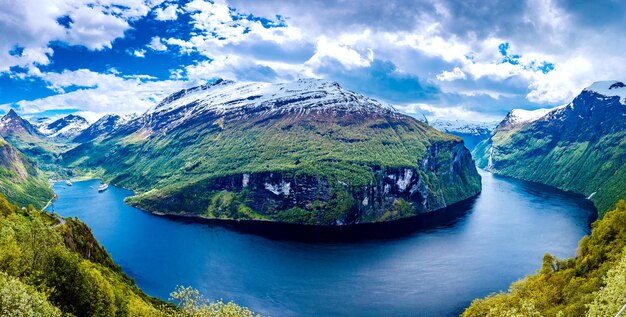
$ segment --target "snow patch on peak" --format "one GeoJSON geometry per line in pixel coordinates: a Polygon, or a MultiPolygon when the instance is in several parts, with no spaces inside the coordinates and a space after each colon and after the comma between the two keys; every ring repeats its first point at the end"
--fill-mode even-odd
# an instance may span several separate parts
{"type": "Polygon", "coordinates": [[[383,105],[379,102],[364,96],[342,88],[338,83],[325,80],[307,78],[285,83],[245,82],[237,82],[221,80],[208,84],[180,91],[169,96],[156,106],[148,110],[145,114],[164,113],[191,107],[197,110],[206,110],[224,113],[249,109],[259,108],[269,112],[299,111],[305,113],[314,110],[327,110],[364,111],[392,113],[398,112],[392,107],[383,105]]]}
{"type": "Polygon", "coordinates": [[[583,91],[592,92],[608,97],[612,97],[616,96],[620,98],[620,102],[626,106],[626,86],[623,82],[617,81],[599,81],[592,84],[592,85],[584,89],[583,91]]]}
{"type": "Polygon", "coordinates": [[[511,110],[505,119],[509,124],[514,125],[533,122],[536,121],[554,109],[555,108],[542,108],[540,109],[533,110],[515,109],[511,110]]]}
{"type": "Polygon", "coordinates": [[[90,125],[87,120],[80,116],[70,114],[62,118],[56,120],[46,125],[39,126],[39,130],[43,135],[54,138],[55,137],[62,137],[69,138],[75,136],[85,129],[90,125]]]}
{"type": "Polygon", "coordinates": [[[477,135],[488,134],[498,125],[499,121],[474,122],[470,121],[460,120],[446,120],[438,119],[431,122],[431,126],[440,131],[447,133],[460,133],[472,135],[477,135]]]}

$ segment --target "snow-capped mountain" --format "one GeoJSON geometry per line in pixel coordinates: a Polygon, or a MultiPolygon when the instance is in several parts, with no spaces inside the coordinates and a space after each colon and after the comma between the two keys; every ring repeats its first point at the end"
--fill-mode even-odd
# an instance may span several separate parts
{"type": "Polygon", "coordinates": [[[122,125],[135,118],[136,116],[135,114],[120,116],[122,115],[109,114],[104,116],[85,129],[80,132],[73,140],[75,142],[82,143],[91,141],[102,136],[104,136],[110,133],[118,128],[122,125]]]}
{"type": "Polygon", "coordinates": [[[343,88],[336,83],[323,80],[305,79],[289,83],[236,82],[223,80],[174,93],[139,117],[112,131],[108,136],[81,145],[62,155],[66,165],[81,168],[98,168],[117,183],[142,193],[128,201],[149,211],[217,218],[242,219],[260,219],[296,223],[334,225],[391,220],[437,209],[476,195],[480,190],[480,178],[469,152],[457,138],[452,138],[415,119],[377,101],[343,88]],[[215,205],[227,200],[224,195],[232,195],[227,206],[215,205]],[[402,211],[386,212],[400,205],[402,211]]]}
{"type": "Polygon", "coordinates": [[[291,113],[302,115],[307,115],[314,112],[347,112],[376,113],[394,115],[399,113],[394,108],[362,95],[342,88],[339,84],[327,80],[311,79],[301,79],[294,82],[284,83],[238,82],[220,79],[212,83],[180,91],[169,96],[160,103],[150,109],[133,123],[149,126],[151,130],[160,129],[171,130],[191,118],[201,116],[208,113],[229,117],[257,115],[269,116],[274,114],[291,113]]]}
{"type": "Polygon", "coordinates": [[[626,198],[626,189],[623,185],[623,181],[626,177],[626,156],[623,151],[626,140],[626,85],[617,81],[604,81],[594,83],[585,89],[570,103],[550,109],[543,109],[531,112],[512,111],[495,129],[491,138],[478,144],[473,152],[478,166],[485,168],[497,173],[538,182],[544,183],[591,197],[601,213],[611,207],[616,198],[626,198]]]}
{"type": "Polygon", "coordinates": [[[475,135],[481,135],[488,134],[494,129],[498,122],[472,122],[461,120],[435,120],[430,122],[431,126],[441,131],[448,133],[459,133],[475,135]]]}
{"type": "Polygon", "coordinates": [[[539,119],[544,116],[549,112],[555,109],[553,108],[543,108],[539,109],[533,110],[518,109],[514,109],[509,112],[504,119],[498,125],[498,127],[514,127],[525,124],[533,122],[539,119]]]}
{"type": "Polygon", "coordinates": [[[28,121],[19,116],[12,108],[9,112],[0,118],[0,136],[5,137],[12,135],[22,134],[29,135],[40,136],[41,134],[35,126],[34,126],[28,121]]]}
{"type": "Polygon", "coordinates": [[[431,126],[443,132],[461,137],[464,141],[467,148],[472,150],[476,144],[490,137],[492,131],[496,126],[498,122],[472,122],[461,120],[435,120],[430,122],[431,126]]]}
{"type": "Polygon", "coordinates": [[[53,122],[43,125],[39,127],[39,131],[44,135],[48,137],[55,138],[71,139],[77,135],[83,130],[89,126],[88,120],[80,116],[71,114],[66,116],[53,121],[53,122]]]}

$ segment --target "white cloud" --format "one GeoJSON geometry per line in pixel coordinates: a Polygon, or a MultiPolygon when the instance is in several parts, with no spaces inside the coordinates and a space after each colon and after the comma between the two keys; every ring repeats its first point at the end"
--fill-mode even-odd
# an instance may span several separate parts
{"type": "Polygon", "coordinates": [[[136,57],[142,58],[146,58],[145,57],[146,50],[144,49],[140,49],[132,51],[132,55],[136,57]]]}
{"type": "Polygon", "coordinates": [[[307,65],[315,67],[325,64],[325,59],[330,57],[342,64],[348,69],[355,67],[368,67],[373,60],[373,51],[367,50],[363,55],[347,45],[331,40],[325,37],[321,37],[317,40],[315,53],[306,63],[307,65]]]}
{"type": "Polygon", "coordinates": [[[488,115],[474,111],[465,107],[456,106],[450,107],[420,103],[412,103],[414,104],[400,105],[394,105],[394,108],[404,113],[411,115],[420,116],[424,115],[437,120],[462,120],[472,122],[481,122],[498,121],[502,118],[498,116],[488,115]]]}
{"type": "Polygon", "coordinates": [[[167,47],[164,43],[163,45],[162,39],[158,36],[154,36],[156,37],[153,37],[147,47],[153,49],[151,50],[160,51],[166,51],[167,49],[167,47]]]}
{"type": "Polygon", "coordinates": [[[11,66],[32,67],[36,64],[41,65],[48,65],[54,52],[49,48],[49,42],[59,41],[74,45],[81,45],[93,50],[98,50],[111,47],[113,40],[124,36],[124,32],[130,28],[128,21],[138,18],[147,14],[154,2],[139,0],[102,0],[98,1],[82,0],[57,0],[53,1],[37,0],[22,0],[18,1],[2,0],[0,4],[0,32],[2,36],[0,43],[0,72],[7,72],[11,66]],[[16,46],[25,49],[22,54],[9,54],[16,46]],[[65,19],[66,26],[60,24],[57,19],[65,19]]]}
{"type": "Polygon", "coordinates": [[[594,65],[588,60],[582,57],[575,57],[562,62],[554,71],[547,74],[536,76],[529,86],[531,90],[527,95],[527,99],[533,102],[542,103],[551,103],[556,104],[566,102],[570,100],[582,91],[581,90],[594,81],[605,79],[601,77],[594,77],[588,75],[593,72],[594,65]]]}
{"type": "Polygon", "coordinates": [[[167,21],[176,20],[178,16],[178,5],[174,4],[170,5],[169,5],[163,9],[164,8],[157,8],[155,11],[155,18],[160,21],[167,21]]]}
{"type": "Polygon", "coordinates": [[[444,71],[436,76],[437,79],[441,81],[452,81],[462,79],[466,79],[466,75],[459,67],[455,67],[452,71],[444,71]]]}
{"type": "MultiPolygon", "coordinates": [[[[21,113],[28,114],[43,112],[47,110],[70,109],[78,109],[96,114],[115,113],[125,114],[130,113],[141,113],[175,91],[194,85],[195,83],[173,80],[154,80],[150,77],[140,76],[122,77],[112,73],[99,73],[84,69],[73,71],[66,71],[59,73],[44,73],[41,78],[48,82],[50,87],[60,92],[60,94],[31,101],[23,100],[16,103],[21,113]],[[69,87],[85,87],[80,89],[66,93],[63,92],[69,87]]],[[[0,105],[0,108],[7,109],[10,104],[0,105]]]]}

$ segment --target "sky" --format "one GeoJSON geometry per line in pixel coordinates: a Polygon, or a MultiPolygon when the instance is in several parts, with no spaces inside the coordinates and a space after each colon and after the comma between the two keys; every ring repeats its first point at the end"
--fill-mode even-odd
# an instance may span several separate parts
{"type": "Polygon", "coordinates": [[[0,111],[12,109],[25,116],[54,116],[77,112],[92,121],[107,113],[142,113],[170,93],[220,78],[242,81],[284,82],[309,77],[335,81],[344,87],[380,100],[409,115],[434,119],[477,121],[495,121],[514,108],[533,109],[552,107],[566,103],[594,81],[623,79],[626,72],[626,1],[543,0],[511,1],[487,0],[363,0],[359,1],[267,0],[183,0],[0,0],[0,111]]]}

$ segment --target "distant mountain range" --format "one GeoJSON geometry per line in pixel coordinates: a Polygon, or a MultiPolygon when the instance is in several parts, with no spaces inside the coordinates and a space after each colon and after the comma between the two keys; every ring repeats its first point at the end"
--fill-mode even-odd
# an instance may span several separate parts
{"type": "Polygon", "coordinates": [[[434,120],[428,123],[436,129],[449,134],[457,136],[463,139],[467,148],[471,151],[480,142],[490,137],[491,133],[499,122],[471,122],[460,120],[434,120]]]}
{"type": "Polygon", "coordinates": [[[551,185],[588,196],[597,206],[601,214],[613,207],[616,200],[626,197],[626,84],[614,81],[597,82],[585,89],[571,103],[551,109],[542,109],[534,111],[512,110],[498,126],[491,137],[477,145],[473,152],[478,166],[500,174],[551,185]]]}
{"type": "Polygon", "coordinates": [[[48,123],[39,124],[38,129],[40,133],[48,137],[55,138],[71,140],[84,130],[90,126],[87,120],[80,116],[71,114],[48,123]]]}
{"type": "Polygon", "coordinates": [[[139,192],[129,202],[149,211],[233,219],[262,219],[298,223],[331,225],[392,220],[441,208],[476,195],[480,190],[480,179],[469,153],[459,138],[445,134],[372,99],[344,89],[334,82],[308,79],[284,84],[236,82],[223,80],[174,93],[144,114],[114,128],[103,138],[86,137],[87,142],[63,154],[64,164],[70,168],[101,171],[106,179],[139,192]]]}
{"type": "Polygon", "coordinates": [[[92,141],[101,137],[105,137],[106,136],[118,128],[123,124],[127,123],[131,118],[137,117],[134,115],[128,115],[124,116],[118,115],[105,115],[88,127],[82,130],[73,138],[73,142],[79,143],[83,143],[92,141]]]}

